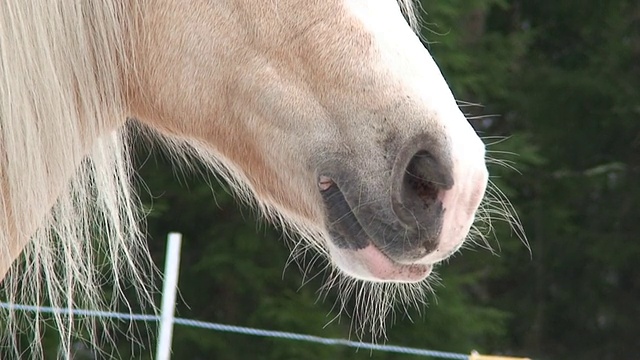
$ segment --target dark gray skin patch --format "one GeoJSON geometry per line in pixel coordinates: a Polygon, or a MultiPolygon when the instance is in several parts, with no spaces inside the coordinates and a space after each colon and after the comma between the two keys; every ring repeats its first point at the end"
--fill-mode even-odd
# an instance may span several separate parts
{"type": "Polygon", "coordinates": [[[321,192],[328,218],[330,233],[333,243],[340,248],[354,250],[362,249],[370,245],[369,237],[360,224],[344,196],[344,195],[335,183],[331,187],[321,192]]]}
{"type": "Polygon", "coordinates": [[[427,209],[421,211],[420,218],[410,211],[406,211],[400,214],[405,215],[402,219],[398,213],[391,217],[382,215],[389,213],[382,208],[382,203],[370,202],[365,206],[359,206],[356,212],[356,219],[362,224],[364,230],[379,249],[392,258],[397,259],[415,259],[423,257],[437,247],[439,238],[442,228],[442,222],[444,214],[444,206],[439,200],[430,204],[427,209]]]}

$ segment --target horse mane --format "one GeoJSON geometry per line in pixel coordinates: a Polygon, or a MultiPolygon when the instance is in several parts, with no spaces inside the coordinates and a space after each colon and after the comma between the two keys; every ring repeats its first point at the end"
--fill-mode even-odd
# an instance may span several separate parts
{"type": "MultiPolygon", "coordinates": [[[[4,297],[11,303],[44,304],[64,308],[73,307],[104,308],[101,298],[94,295],[104,293],[101,268],[111,268],[113,303],[121,294],[122,280],[134,282],[143,298],[150,298],[143,272],[151,262],[138,227],[139,213],[129,182],[131,171],[125,133],[107,130],[126,119],[122,88],[123,68],[127,66],[125,55],[126,36],[123,24],[130,18],[129,9],[117,1],[90,1],[22,2],[6,2],[0,10],[0,176],[2,192],[0,211],[0,243],[1,263],[12,263],[9,248],[17,240],[29,240],[21,256],[4,279],[4,297]],[[74,174],[68,184],[65,175],[74,174]]],[[[57,314],[54,321],[66,355],[72,340],[75,319],[57,314]]],[[[20,322],[16,313],[10,312],[2,322],[8,328],[0,332],[12,348],[17,349],[16,327],[20,322]]],[[[35,315],[31,331],[34,357],[42,357],[39,341],[42,331],[35,315]]]]}
{"type": "Polygon", "coordinates": [[[418,11],[418,7],[421,3],[414,0],[396,0],[399,6],[401,11],[405,17],[406,20],[415,33],[419,35],[421,23],[420,18],[418,11]]]}
{"type": "MultiPolygon", "coordinates": [[[[109,268],[113,295],[109,300],[112,305],[124,298],[123,286],[134,286],[142,303],[151,303],[151,282],[147,277],[152,273],[153,265],[139,227],[139,206],[130,184],[132,173],[126,127],[127,110],[124,97],[127,84],[124,74],[130,73],[128,29],[134,29],[135,6],[119,1],[52,1],[14,1],[4,3],[0,9],[0,190],[0,264],[12,262],[10,246],[18,239],[29,242],[3,281],[3,298],[12,303],[43,304],[63,308],[78,307],[102,310],[110,304],[95,294],[104,293],[104,270],[109,268]],[[74,174],[68,182],[65,174],[74,174]]],[[[14,353],[0,356],[20,358],[18,329],[24,322],[31,335],[31,357],[43,357],[40,341],[43,331],[40,314],[22,321],[15,311],[3,311],[1,322],[6,328],[0,331],[2,339],[14,353]]],[[[59,333],[64,354],[69,354],[72,341],[82,331],[92,343],[96,338],[94,325],[89,319],[84,330],[78,329],[78,321],[72,317],[55,314],[55,327],[59,333]]],[[[412,0],[397,0],[400,8],[414,30],[418,28],[418,17],[412,0]]],[[[168,146],[177,153],[180,146],[168,146]]]]}

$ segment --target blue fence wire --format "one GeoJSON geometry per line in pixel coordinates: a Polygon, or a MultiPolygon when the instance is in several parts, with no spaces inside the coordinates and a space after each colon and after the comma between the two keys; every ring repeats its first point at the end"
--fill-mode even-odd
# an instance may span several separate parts
{"type": "MultiPolygon", "coordinates": [[[[381,351],[444,359],[455,359],[468,360],[470,355],[455,353],[391,345],[366,343],[344,339],[326,338],[316,336],[280,331],[268,330],[206,322],[181,318],[174,318],[174,324],[191,327],[256,336],[302,341],[337,346],[344,346],[375,351],[381,351]]],[[[55,308],[51,307],[15,304],[0,302],[0,308],[11,310],[67,315],[109,318],[130,321],[161,321],[161,316],[155,315],[137,314],[90,310],[78,309],[55,308]]]]}

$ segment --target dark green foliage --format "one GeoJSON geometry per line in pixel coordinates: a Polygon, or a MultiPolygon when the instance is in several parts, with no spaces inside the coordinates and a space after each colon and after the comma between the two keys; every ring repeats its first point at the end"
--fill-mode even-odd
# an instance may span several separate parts
{"type": "MultiPolygon", "coordinates": [[[[640,201],[640,190],[637,185],[640,172],[640,5],[632,1],[592,2],[528,2],[513,1],[495,4],[483,13],[487,20],[483,35],[474,34],[475,42],[454,49],[453,62],[442,61],[445,74],[459,82],[453,82],[456,93],[464,99],[485,104],[485,113],[501,115],[477,125],[486,135],[505,135],[511,138],[488,149],[514,152],[520,156],[511,158],[522,175],[497,169],[491,171],[519,210],[531,243],[532,256],[515,246],[498,230],[502,247],[501,258],[487,265],[488,280],[479,283],[492,305],[511,314],[506,331],[510,336],[494,349],[513,349],[522,354],[557,359],[631,359],[640,349],[633,335],[640,332],[639,320],[640,272],[636,266],[640,253],[637,205],[640,201]]],[[[452,21],[451,29],[464,29],[465,14],[473,9],[457,7],[461,11],[444,21],[452,21]]],[[[474,262],[475,253],[462,255],[463,262],[474,262]]],[[[432,45],[435,56],[440,57],[437,45],[432,45]]]]}

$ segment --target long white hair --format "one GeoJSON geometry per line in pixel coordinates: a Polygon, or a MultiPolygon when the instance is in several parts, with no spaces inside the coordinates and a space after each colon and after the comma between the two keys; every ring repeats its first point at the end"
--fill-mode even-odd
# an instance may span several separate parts
{"type": "MultiPolygon", "coordinates": [[[[104,308],[101,286],[113,283],[111,302],[117,301],[123,283],[134,284],[142,300],[149,299],[148,276],[151,263],[146,246],[140,233],[138,204],[130,188],[131,171],[125,133],[108,131],[109,125],[126,120],[127,109],[123,105],[123,68],[127,67],[125,28],[132,9],[118,1],[11,1],[3,3],[0,12],[0,174],[2,192],[0,214],[1,263],[11,263],[17,240],[30,239],[22,252],[22,259],[12,267],[4,280],[3,300],[14,303],[47,304],[56,307],[104,308]],[[110,268],[111,280],[104,280],[104,268],[110,268]],[[72,174],[71,182],[64,174],[72,174]]],[[[0,332],[11,349],[19,349],[17,326],[22,333],[31,332],[32,357],[42,357],[39,341],[43,331],[38,314],[24,323],[18,320],[18,313],[10,312],[3,322],[6,328],[0,332]]],[[[91,324],[84,330],[74,329],[73,317],[54,315],[66,358],[73,333],[91,332],[91,324]]],[[[1,354],[7,357],[22,357],[18,352],[1,354]]]]}

